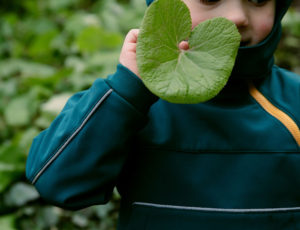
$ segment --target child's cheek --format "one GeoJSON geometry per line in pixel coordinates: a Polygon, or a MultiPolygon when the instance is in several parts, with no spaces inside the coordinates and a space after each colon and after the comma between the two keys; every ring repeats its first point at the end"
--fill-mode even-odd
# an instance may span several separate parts
{"type": "Polygon", "coordinates": [[[268,20],[261,22],[258,24],[256,32],[258,37],[258,40],[262,41],[264,39],[269,35],[272,30],[274,22],[273,20],[268,20]]]}
{"type": "Polygon", "coordinates": [[[192,29],[193,29],[198,25],[206,19],[203,19],[199,18],[196,20],[192,20],[192,29]]]}
{"type": "Polygon", "coordinates": [[[214,17],[214,15],[212,15],[204,13],[195,12],[192,10],[190,10],[191,14],[192,24],[192,29],[193,29],[199,24],[206,20],[210,19],[214,17]]]}

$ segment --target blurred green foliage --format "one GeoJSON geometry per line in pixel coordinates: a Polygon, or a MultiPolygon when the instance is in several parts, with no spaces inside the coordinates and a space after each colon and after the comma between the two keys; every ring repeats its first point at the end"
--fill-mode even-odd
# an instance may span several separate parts
{"type": "MultiPolygon", "coordinates": [[[[1,0],[0,5],[0,153],[0,222],[1,230],[79,229],[100,230],[115,229],[119,202],[119,195],[115,191],[112,200],[106,205],[92,207],[75,212],[67,211],[44,203],[35,190],[26,180],[24,175],[26,158],[33,138],[42,130],[47,128],[56,115],[60,112],[66,101],[73,93],[88,88],[96,78],[105,77],[115,71],[120,51],[125,34],[132,28],[139,28],[146,7],[145,0],[45,0],[41,1],[35,0],[1,0]]],[[[300,74],[300,14],[292,9],[285,18],[284,23],[283,38],[276,55],[276,63],[300,74]]]]}
{"type": "Polygon", "coordinates": [[[109,0],[90,1],[84,0],[25,0],[21,1],[13,0],[2,0],[0,4],[0,146],[0,222],[1,230],[26,229],[115,229],[119,197],[116,191],[111,202],[103,206],[96,206],[76,212],[67,211],[45,204],[31,185],[27,183],[24,175],[26,158],[33,138],[42,130],[47,128],[56,115],[60,112],[66,101],[73,93],[88,88],[96,78],[105,77],[115,71],[124,37],[130,28],[138,28],[146,8],[145,2],[138,0],[125,1],[109,0]]]}
{"type": "Polygon", "coordinates": [[[277,64],[282,67],[290,70],[299,74],[300,74],[300,12],[293,9],[291,9],[286,15],[283,20],[282,25],[283,23],[283,35],[279,46],[275,55],[277,64]]]}

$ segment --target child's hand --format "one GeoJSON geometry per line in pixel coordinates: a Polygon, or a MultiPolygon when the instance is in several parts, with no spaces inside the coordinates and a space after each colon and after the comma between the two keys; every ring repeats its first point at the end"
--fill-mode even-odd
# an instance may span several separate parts
{"type": "Polygon", "coordinates": [[[119,62],[130,70],[134,73],[140,78],[138,71],[136,59],[136,53],[137,39],[139,31],[139,29],[134,29],[130,30],[125,39],[123,45],[120,56],[119,61],[119,62]]]}

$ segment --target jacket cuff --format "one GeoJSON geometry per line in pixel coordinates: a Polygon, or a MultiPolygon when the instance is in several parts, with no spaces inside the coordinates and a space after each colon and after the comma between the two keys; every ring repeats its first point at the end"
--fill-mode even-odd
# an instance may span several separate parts
{"type": "Polygon", "coordinates": [[[117,71],[113,75],[109,75],[106,81],[117,93],[134,106],[140,111],[146,114],[151,105],[158,100],[158,97],[151,93],[145,86],[141,79],[137,76],[131,71],[127,68],[121,64],[117,64],[117,71]]]}

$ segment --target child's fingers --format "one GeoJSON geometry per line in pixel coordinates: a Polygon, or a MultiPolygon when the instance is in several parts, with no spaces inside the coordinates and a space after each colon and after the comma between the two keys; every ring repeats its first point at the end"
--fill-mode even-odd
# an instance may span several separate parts
{"type": "Polygon", "coordinates": [[[137,41],[138,36],[139,32],[139,29],[131,29],[128,33],[125,38],[125,43],[136,43],[137,41]]]}
{"type": "Polygon", "coordinates": [[[119,60],[119,62],[130,70],[134,73],[139,77],[140,77],[138,72],[136,60],[136,50],[137,42],[139,31],[139,29],[133,29],[129,31],[125,38],[121,52],[119,60]]]}
{"type": "Polygon", "coordinates": [[[131,29],[126,36],[124,40],[123,49],[123,50],[131,52],[136,52],[136,50],[137,38],[139,33],[139,29],[131,29]]]}
{"type": "Polygon", "coordinates": [[[188,50],[189,49],[189,45],[187,41],[183,41],[179,43],[179,49],[184,50],[188,50]]]}

